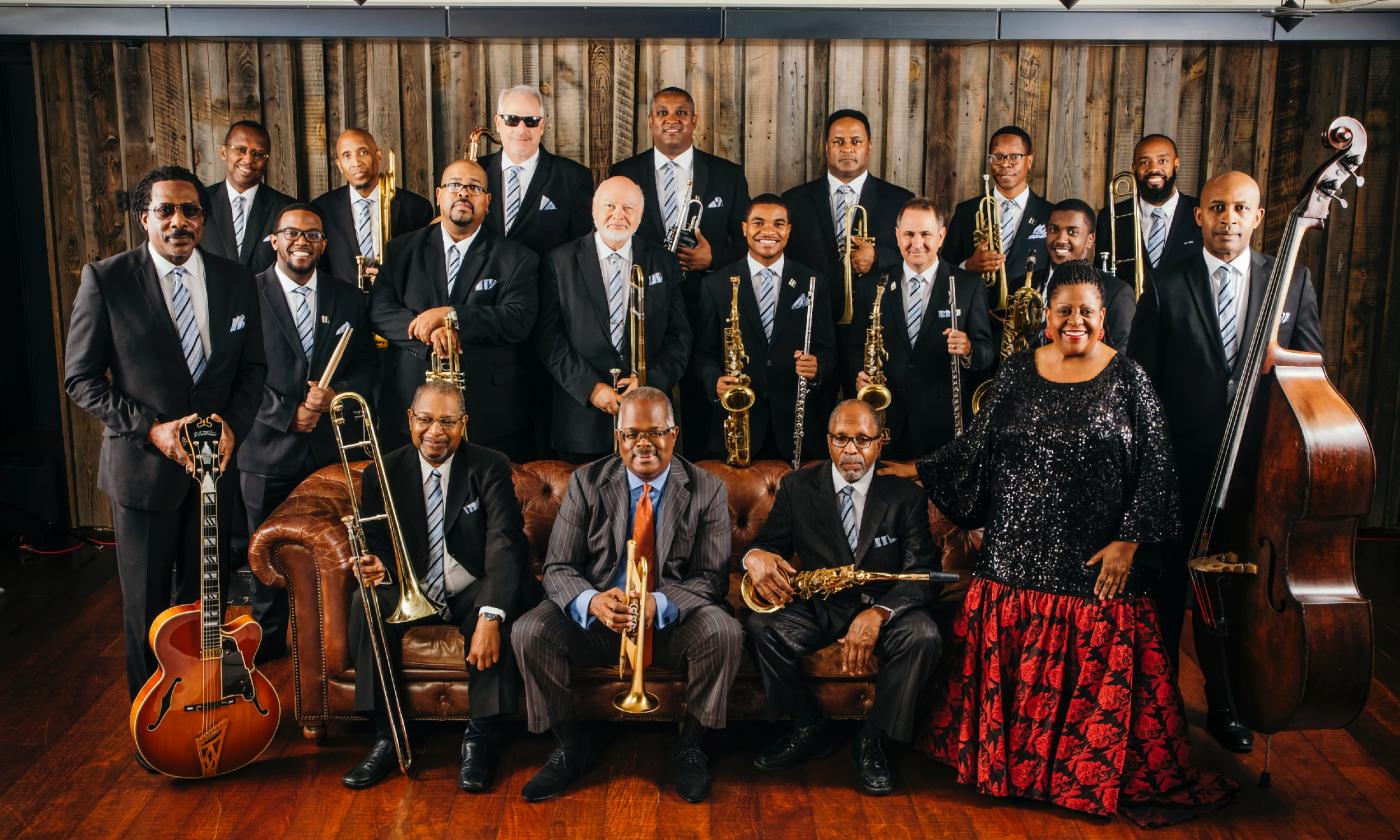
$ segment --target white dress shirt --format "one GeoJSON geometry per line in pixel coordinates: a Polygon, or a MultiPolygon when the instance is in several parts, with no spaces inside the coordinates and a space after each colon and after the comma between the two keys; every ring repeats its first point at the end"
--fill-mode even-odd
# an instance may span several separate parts
{"type": "MultiPolygon", "coordinates": [[[[205,272],[200,251],[196,248],[182,266],[187,271],[183,281],[189,295],[195,321],[206,360],[211,356],[210,329],[208,311],[208,298],[205,279],[205,272]]],[[[173,299],[174,289],[174,278],[169,274],[176,266],[160,255],[148,243],[147,247],[159,279],[162,295],[178,336],[180,328],[176,319],[173,299]]]]}
{"type": "MultiPolygon", "coordinates": [[[[379,205],[381,198],[381,190],[380,185],[377,180],[372,191],[368,196],[362,196],[353,186],[347,190],[350,203],[352,227],[352,231],[357,231],[360,217],[360,206],[358,202],[365,198],[369,199],[370,226],[374,243],[375,253],[382,261],[384,243],[382,239],[382,232],[378,223],[379,205]]],[[[355,247],[358,253],[358,240],[355,247]]]]}
{"type": "Polygon", "coordinates": [[[606,285],[610,277],[611,267],[608,259],[615,253],[621,256],[623,261],[622,268],[624,283],[629,279],[632,265],[632,256],[631,252],[632,240],[630,236],[622,247],[615,251],[605,242],[600,234],[595,232],[595,244],[604,282],[604,290],[606,294],[606,285]]]}
{"type": "MultiPolygon", "coordinates": [[[[1148,256],[1147,249],[1150,238],[1153,221],[1152,217],[1154,210],[1161,209],[1165,214],[1164,231],[1169,232],[1179,203],[1180,193],[1174,189],[1172,194],[1164,204],[1159,207],[1152,204],[1140,197],[1138,201],[1138,207],[1141,233],[1144,251],[1144,256],[1148,256]]],[[[1165,237],[1164,239],[1164,254],[1165,252],[1165,237]]]]}
{"type": "Polygon", "coordinates": [[[450,253],[455,245],[459,258],[458,270],[464,260],[471,245],[480,232],[480,227],[467,237],[459,241],[453,239],[444,227],[440,225],[440,231],[443,244],[444,272],[449,293],[454,290],[453,277],[446,275],[452,264],[450,253]]]}
{"type": "MultiPolygon", "coordinates": [[[[437,469],[440,474],[440,485],[444,503],[444,536],[457,512],[446,510],[446,499],[455,453],[442,464],[435,467],[420,456],[421,487],[426,511],[430,492],[429,481],[432,470],[437,469]]],[[[448,596],[455,595],[470,586],[477,578],[455,560],[444,542],[444,586],[448,596]]],[[[503,610],[493,606],[482,606],[478,612],[496,615],[503,619],[505,615],[503,610]]]]}
{"type": "Polygon", "coordinates": [[[693,172],[694,150],[693,146],[673,158],[669,158],[658,149],[653,148],[653,162],[656,176],[657,194],[660,205],[664,213],[665,197],[663,192],[664,176],[662,170],[666,163],[671,162],[676,164],[675,179],[678,206],[683,206],[692,196],[685,193],[687,183],[693,182],[693,172]]]}
{"type": "MultiPolygon", "coordinates": [[[[903,277],[902,292],[904,311],[906,318],[914,302],[914,292],[910,280],[917,274],[921,279],[918,291],[919,300],[924,319],[930,318],[930,304],[932,288],[938,271],[938,262],[936,258],[931,265],[921,272],[916,272],[907,262],[903,263],[903,277]]],[[[939,303],[937,308],[946,310],[947,304],[946,300],[939,303]]],[[[963,307],[960,301],[959,308],[963,307]]]]}
{"type": "MultiPolygon", "coordinates": [[[[1236,351],[1245,337],[1249,325],[1245,323],[1247,311],[1252,253],[1251,248],[1247,248],[1227,265],[1233,269],[1234,278],[1236,327],[1236,351]]],[[[1212,305],[1216,306],[1219,300],[1220,286],[1215,274],[1221,266],[1227,264],[1204,249],[1202,250],[1211,284],[1213,298],[1212,305]]]]}
{"type": "Polygon", "coordinates": [[[240,196],[244,199],[243,211],[245,223],[244,238],[245,243],[249,233],[247,223],[257,193],[260,187],[260,183],[250,187],[241,194],[232,183],[226,180],[226,191],[229,201],[231,213],[230,218],[231,222],[237,215],[235,203],[236,198],[240,196]]]}
{"type": "MultiPolygon", "coordinates": [[[[756,302],[760,299],[757,285],[757,278],[760,272],[767,270],[773,272],[774,284],[781,284],[782,280],[785,261],[785,254],[780,254],[775,262],[770,266],[765,266],[755,259],[751,252],[746,257],[756,302]]],[[[774,287],[774,313],[776,322],[776,304],[781,288],[774,287]]]]}
{"type": "Polygon", "coordinates": [[[538,166],[540,156],[537,148],[535,153],[525,161],[519,162],[512,161],[509,157],[509,153],[503,149],[500,157],[502,174],[500,203],[503,210],[506,205],[509,181],[509,171],[512,166],[518,166],[523,167],[518,174],[522,204],[517,214],[517,221],[524,210],[523,200],[538,166]]]}
{"type": "MultiPolygon", "coordinates": [[[[299,302],[302,295],[295,290],[303,287],[290,278],[280,267],[274,263],[274,267],[295,325],[299,302]]],[[[303,285],[311,292],[305,297],[309,307],[314,334],[318,309],[317,304],[317,272],[313,270],[312,277],[303,285]]]]}
{"type": "Polygon", "coordinates": [[[854,513],[856,532],[860,534],[863,518],[863,513],[875,472],[873,467],[867,471],[857,482],[848,482],[833,462],[830,468],[833,485],[833,492],[838,495],[837,502],[839,511],[839,495],[845,487],[852,485],[855,489],[852,498],[854,513]]]}
{"type": "Polygon", "coordinates": [[[847,183],[842,182],[828,171],[827,176],[829,205],[834,227],[839,232],[841,225],[841,221],[838,217],[839,200],[837,191],[843,186],[848,186],[853,190],[853,194],[849,197],[849,204],[853,205],[859,203],[863,187],[869,175],[868,170],[847,183]]]}

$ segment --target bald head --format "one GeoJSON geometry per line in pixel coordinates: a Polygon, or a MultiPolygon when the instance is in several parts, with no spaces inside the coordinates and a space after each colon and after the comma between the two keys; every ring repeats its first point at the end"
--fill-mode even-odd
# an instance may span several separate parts
{"type": "Polygon", "coordinates": [[[372,135],[368,132],[361,129],[352,128],[342,132],[336,140],[335,149],[336,163],[347,183],[363,195],[368,195],[376,186],[380,168],[381,153],[372,135]]]}
{"type": "Polygon", "coordinates": [[[1203,244],[1206,251],[1219,259],[1229,262],[1236,258],[1248,248],[1254,232],[1263,219],[1259,185],[1250,175],[1237,171],[1230,171],[1211,178],[1202,188],[1199,207],[1195,211],[1196,219],[1202,230],[1203,244]]]}
{"type": "Polygon", "coordinates": [[[643,208],[643,195],[639,185],[622,175],[606,179],[600,184],[593,198],[592,211],[595,227],[604,241],[613,249],[621,248],[635,233],[641,223],[643,208]]]}
{"type": "Polygon", "coordinates": [[[491,201],[486,173],[478,163],[468,160],[457,160],[447,166],[443,172],[436,190],[437,203],[444,231],[455,240],[461,240],[475,233],[483,222],[491,201]]]}

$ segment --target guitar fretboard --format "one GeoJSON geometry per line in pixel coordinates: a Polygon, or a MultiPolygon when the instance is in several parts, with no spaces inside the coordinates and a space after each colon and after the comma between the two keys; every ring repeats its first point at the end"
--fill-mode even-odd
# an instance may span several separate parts
{"type": "Polygon", "coordinates": [[[218,542],[218,508],[215,478],[212,470],[203,468],[200,483],[201,628],[202,642],[202,659],[219,659],[222,654],[220,605],[221,601],[218,542]]]}

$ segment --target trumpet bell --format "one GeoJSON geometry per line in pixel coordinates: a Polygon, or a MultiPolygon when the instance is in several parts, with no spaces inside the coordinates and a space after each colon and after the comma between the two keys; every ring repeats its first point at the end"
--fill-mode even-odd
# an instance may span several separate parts
{"type": "Polygon", "coordinates": [[[735,412],[746,411],[752,407],[757,399],[752,387],[741,385],[732,387],[725,392],[720,401],[723,408],[728,412],[735,412]]]}
{"type": "Polygon", "coordinates": [[[860,389],[857,394],[857,399],[867,403],[876,411],[883,411],[888,408],[892,400],[892,395],[888,387],[880,384],[871,383],[860,389]]]}

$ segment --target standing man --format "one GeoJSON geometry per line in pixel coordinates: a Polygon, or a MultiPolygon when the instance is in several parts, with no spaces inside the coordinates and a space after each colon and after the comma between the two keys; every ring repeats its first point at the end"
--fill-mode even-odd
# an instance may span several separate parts
{"type": "MultiPolygon", "coordinates": [[[[858,286],[855,328],[848,332],[848,345],[843,355],[847,365],[846,382],[853,396],[870,381],[863,367],[864,345],[878,283],[886,283],[880,313],[884,346],[888,354],[883,367],[892,399],[884,417],[891,436],[884,450],[894,459],[912,459],[931,453],[954,437],[953,400],[950,357],[956,356],[965,372],[989,370],[996,358],[996,347],[991,333],[985,289],[979,277],[955,270],[937,255],[946,235],[943,212],[932,200],[921,197],[907,202],[896,220],[896,236],[902,258],[863,278],[858,286]],[[949,287],[956,282],[957,315],[949,309],[949,287]]],[[[964,375],[961,393],[965,422],[970,422],[971,379],[964,375]]]]}
{"type": "MultiPolygon", "coordinates": [[[[1152,134],[1141,139],[1134,148],[1132,168],[1138,191],[1137,213],[1141,232],[1143,253],[1147,260],[1145,276],[1150,278],[1154,270],[1200,248],[1199,231],[1194,216],[1198,203],[1196,198],[1179,192],[1176,188],[1179,160],[1176,144],[1169,136],[1152,134]]],[[[1125,199],[1099,211],[1096,232],[1099,250],[1109,251],[1110,226],[1114,216],[1119,216],[1115,224],[1118,262],[1116,276],[1132,287],[1136,263],[1133,239],[1132,199],[1125,199]]]]}
{"type": "Polygon", "coordinates": [[[473,422],[469,432],[474,443],[503,452],[518,464],[534,459],[529,371],[532,348],[529,340],[537,318],[539,259],[532,251],[483,227],[493,197],[487,190],[487,174],[477,162],[460,160],[444,169],[436,195],[442,221],[400,237],[388,246],[383,269],[371,295],[371,319],[374,329],[389,340],[380,395],[382,433],[392,446],[407,439],[406,411],[431,362],[432,351],[447,352],[446,315],[455,311],[459,323],[460,367],[466,378],[466,405],[473,422]]]}
{"type": "Polygon", "coordinates": [[[565,460],[583,464],[613,450],[612,426],[621,394],[644,383],[666,393],[677,384],[689,364],[692,334],[681,291],[682,273],[674,255],[636,235],[643,217],[643,195],[637,184],[621,176],[606,179],[595,193],[592,206],[596,232],[560,247],[546,257],[541,273],[540,317],[535,339],[537,352],[554,381],[551,444],[565,460]],[[639,267],[645,294],[644,318],[634,318],[633,266],[639,267]],[[644,359],[632,356],[636,339],[645,339],[646,382],[640,384],[632,374],[644,359]],[[641,335],[633,335],[633,320],[643,327],[641,335]]]}
{"type": "Polygon", "coordinates": [[[1000,225],[1003,253],[999,255],[986,247],[975,247],[973,240],[977,213],[984,196],[978,195],[958,203],[949,226],[942,257],[952,265],[977,274],[992,272],[1005,265],[1011,292],[1023,284],[1028,260],[1034,255],[1036,266],[1046,265],[1046,223],[1051,207],[1050,202],[1033,192],[1028,183],[1034,160],[1033,145],[1029,134],[1019,127],[1013,125],[999,128],[989,140],[987,167],[993,184],[992,196],[1000,211],[1000,225]]]}
{"type": "Polygon", "coordinates": [[[226,179],[206,187],[209,204],[206,232],[202,246],[205,251],[242,264],[259,273],[273,264],[275,256],[270,238],[280,211],[296,200],[263,183],[271,152],[270,136],[261,124],[251,120],[241,120],[230,126],[220,150],[220,156],[226,167],[226,179]]]}
{"type": "MultiPolygon", "coordinates": [[[[1156,589],[1165,645],[1176,662],[1187,599],[1189,544],[1200,516],[1225,430],[1226,418],[1253,332],[1262,326],[1261,307],[1275,258],[1252,251],[1248,243],[1264,216],[1257,182],[1244,172],[1227,172],[1206,182],[1195,215],[1204,247],[1156,270],[1139,302],[1127,351],[1150,376],[1164,407],[1180,480],[1184,539],[1168,563],[1156,589]]],[[[1209,631],[1195,609],[1194,641],[1206,680],[1207,729],[1226,749],[1247,753],[1252,747],[1252,734],[1237,718],[1229,684],[1223,640],[1209,631]]],[[[1290,281],[1278,330],[1278,343],[1285,348],[1322,353],[1317,299],[1306,268],[1299,266],[1290,281]]]]}
{"type": "MultiPolygon", "coordinates": [[[[338,280],[354,285],[357,275],[356,256],[365,257],[369,282],[376,276],[385,250],[385,232],[380,229],[381,173],[384,162],[374,137],[366,130],[351,127],[340,134],[335,145],[335,162],[346,182],[344,186],[328,191],[311,203],[325,224],[328,237],[328,246],[322,257],[322,268],[327,269],[338,280]]],[[[433,206],[426,199],[398,185],[391,203],[389,238],[417,230],[429,224],[434,214],[433,206]]]]}
{"type": "MultiPolygon", "coordinates": [[[[748,361],[744,370],[756,399],[748,412],[751,458],[792,461],[797,381],[799,376],[809,380],[806,415],[816,419],[826,413],[815,402],[814,392],[824,378],[834,376],[836,361],[835,337],[830,313],[830,283],[812,269],[784,256],[790,230],[786,207],[779,195],[763,194],[754,199],[741,226],[749,247],[747,256],[712,273],[703,280],[690,374],[695,391],[705,394],[712,405],[708,432],[695,442],[704,444],[705,457],[724,458],[724,421],[727,415],[719,403],[725,392],[737,384],[737,378],[726,375],[724,333],[731,310],[732,276],[739,276],[739,324],[748,361]],[[808,307],[814,307],[810,353],[803,353],[808,307]],[[811,277],[817,277],[815,302],[807,295],[811,277]]],[[[820,422],[806,422],[802,448],[804,457],[815,457],[821,440],[820,422]]]]}
{"type": "MultiPolygon", "coordinates": [[[[1047,223],[1047,237],[1048,265],[1033,272],[1031,285],[1045,298],[1050,280],[1057,267],[1073,261],[1083,262],[1092,267],[1097,240],[1091,228],[1093,223],[1093,209],[1081,199],[1071,198],[1056,203],[1051,210],[1047,223]]],[[[1105,342],[1121,352],[1127,348],[1136,305],[1131,284],[1120,282],[1112,275],[1095,268],[1102,287],[1104,302],[1107,312],[1104,320],[1105,342]]],[[[1036,340],[1036,346],[1044,342],[1043,335],[1036,340]]]]}
{"type": "MultiPolygon", "coordinates": [[[[339,461],[339,451],[326,414],[337,392],[355,391],[370,399],[377,376],[376,359],[363,296],[346,284],[334,282],[317,271],[317,263],[327,244],[320,218],[308,204],[290,204],[276,217],[273,243],[278,261],[256,277],[264,349],[268,371],[256,420],[239,451],[240,485],[251,535],[303,480],[316,470],[339,461]],[[343,334],[352,330],[350,343],[328,388],[316,385],[343,334]]],[[[285,588],[274,588],[255,580],[253,616],[264,629],[259,659],[273,659],[286,652],[287,597],[285,588]]]]}
{"type": "Polygon", "coordinates": [[[184,168],[169,166],[153,170],[141,180],[133,194],[138,220],[148,235],[145,245],[85,266],[73,307],[65,353],[65,389],[76,405],[94,416],[105,428],[98,470],[98,486],[112,501],[119,578],[123,595],[123,626],[129,695],[134,698],[157,665],[145,639],[152,620],[173,603],[190,603],[199,599],[199,493],[187,472],[193,467],[180,442],[183,422],[214,414],[223,421],[222,458],[226,465],[236,442],[246,437],[261,403],[265,366],[257,298],[252,273],[236,263],[200,251],[205,215],[198,179],[184,168]]]}

